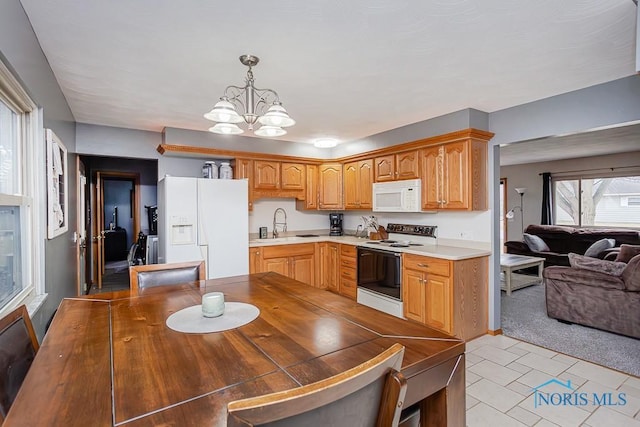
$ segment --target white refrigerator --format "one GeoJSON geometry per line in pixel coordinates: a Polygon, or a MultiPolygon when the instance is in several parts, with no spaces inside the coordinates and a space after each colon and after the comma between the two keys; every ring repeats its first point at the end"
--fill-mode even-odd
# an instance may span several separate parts
{"type": "Polygon", "coordinates": [[[249,274],[248,247],[248,180],[210,179],[166,176],[158,182],[158,263],[169,263],[204,260],[206,265],[206,277],[210,279],[249,274]]]}

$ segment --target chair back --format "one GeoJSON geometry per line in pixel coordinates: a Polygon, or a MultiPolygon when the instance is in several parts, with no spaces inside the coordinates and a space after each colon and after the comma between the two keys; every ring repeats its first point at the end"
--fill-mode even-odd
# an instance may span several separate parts
{"type": "Polygon", "coordinates": [[[3,422],[23,382],[39,348],[39,346],[26,306],[22,305],[0,320],[0,424],[3,422]]]}
{"type": "Polygon", "coordinates": [[[204,261],[189,262],[164,264],[156,264],[132,266],[129,267],[130,281],[130,286],[131,290],[159,286],[193,282],[206,279],[204,261]]]}
{"type": "Polygon", "coordinates": [[[401,366],[405,348],[399,344],[395,344],[377,356],[347,371],[326,379],[294,389],[231,402],[227,405],[228,413],[227,425],[232,427],[243,426],[303,426],[307,427],[320,426],[346,426],[350,427],[369,426],[398,426],[406,390],[406,380],[399,371],[401,366]]]}

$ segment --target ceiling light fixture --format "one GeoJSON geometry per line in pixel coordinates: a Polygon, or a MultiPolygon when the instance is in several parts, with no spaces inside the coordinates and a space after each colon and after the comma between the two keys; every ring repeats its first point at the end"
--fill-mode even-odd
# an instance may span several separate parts
{"type": "Polygon", "coordinates": [[[246,77],[244,87],[230,85],[225,89],[224,94],[212,110],[204,115],[206,119],[219,122],[208,130],[214,133],[232,135],[240,134],[244,132],[237,124],[244,121],[248,126],[251,131],[256,123],[263,125],[254,131],[256,135],[266,137],[274,137],[281,136],[287,133],[283,128],[292,126],[296,123],[288,114],[282,105],[276,92],[270,89],[259,89],[254,86],[254,80],[252,69],[259,61],[258,57],[251,55],[242,55],[239,59],[243,65],[249,67],[246,77]]]}
{"type": "Polygon", "coordinates": [[[330,138],[322,138],[314,141],[314,146],[320,148],[331,148],[336,146],[338,142],[334,139],[330,138]]]}

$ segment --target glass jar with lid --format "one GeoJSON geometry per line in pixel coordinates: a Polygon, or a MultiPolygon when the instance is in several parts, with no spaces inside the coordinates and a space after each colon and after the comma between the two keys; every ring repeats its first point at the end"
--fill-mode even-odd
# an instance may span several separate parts
{"type": "Polygon", "coordinates": [[[219,172],[218,167],[214,161],[207,161],[206,163],[205,161],[205,166],[209,168],[210,173],[209,178],[212,179],[217,179],[219,175],[219,172]]]}
{"type": "Polygon", "coordinates": [[[230,162],[222,162],[220,167],[219,174],[220,179],[233,179],[233,172],[232,168],[229,163],[230,162]]]}

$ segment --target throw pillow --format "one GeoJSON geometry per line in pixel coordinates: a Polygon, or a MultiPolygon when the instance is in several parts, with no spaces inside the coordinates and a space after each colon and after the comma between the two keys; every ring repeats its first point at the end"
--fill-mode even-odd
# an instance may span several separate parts
{"type": "Polygon", "coordinates": [[[615,239],[605,239],[607,238],[596,241],[585,251],[584,255],[588,257],[592,257],[597,258],[599,254],[603,251],[607,249],[613,248],[615,245],[615,239]]]}
{"type": "Polygon", "coordinates": [[[627,266],[623,272],[622,277],[625,284],[626,289],[630,291],[640,291],[640,255],[635,255],[627,264],[627,266]]]}
{"type": "Polygon", "coordinates": [[[536,252],[546,252],[550,251],[550,249],[543,239],[538,236],[530,234],[524,233],[523,238],[525,242],[531,251],[536,252]]]}
{"type": "Polygon", "coordinates": [[[570,264],[572,268],[582,269],[604,273],[613,276],[621,276],[623,272],[628,266],[627,264],[621,262],[609,261],[599,259],[572,253],[568,254],[570,264]]]}
{"type": "Polygon", "coordinates": [[[616,257],[615,261],[628,263],[631,259],[640,253],[640,245],[636,245],[622,244],[620,247],[620,251],[616,257]]]}

